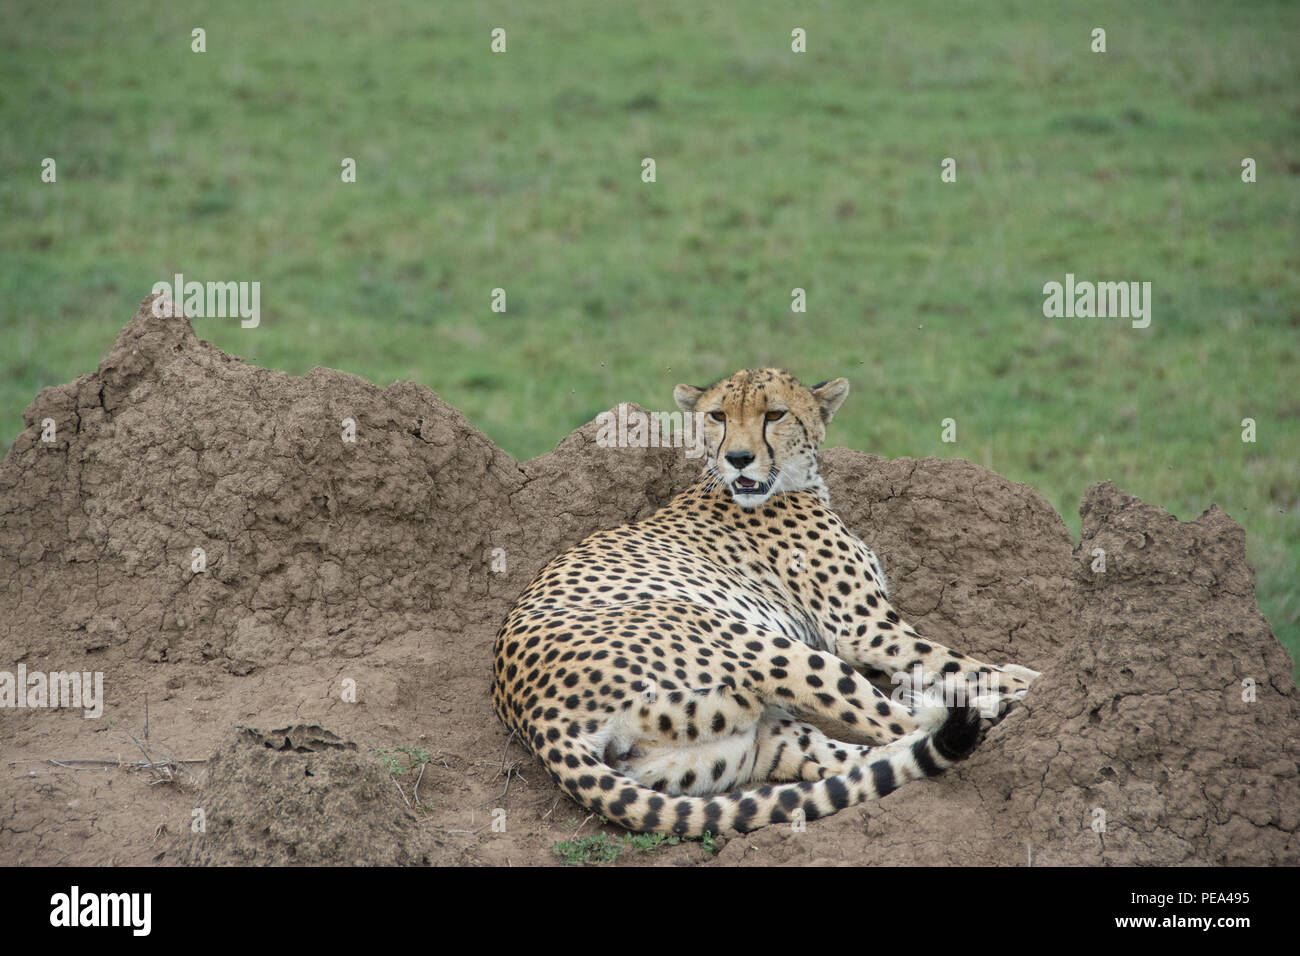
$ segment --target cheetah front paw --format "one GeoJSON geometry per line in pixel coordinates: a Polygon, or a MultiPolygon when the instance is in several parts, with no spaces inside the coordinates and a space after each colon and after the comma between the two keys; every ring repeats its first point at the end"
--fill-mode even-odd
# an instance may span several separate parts
{"type": "Polygon", "coordinates": [[[1025,698],[1031,683],[1042,674],[1018,664],[1005,664],[995,669],[993,692],[977,697],[973,702],[984,718],[994,719],[1003,716],[1013,706],[1025,698]]]}
{"type": "Polygon", "coordinates": [[[1008,663],[998,668],[1000,673],[1011,678],[1010,691],[1006,696],[1012,700],[1022,700],[1030,685],[1041,676],[1041,673],[1020,665],[1008,663]]]}

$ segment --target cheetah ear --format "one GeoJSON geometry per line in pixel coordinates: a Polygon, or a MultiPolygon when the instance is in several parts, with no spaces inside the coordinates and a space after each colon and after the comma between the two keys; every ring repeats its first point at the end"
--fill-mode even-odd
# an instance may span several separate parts
{"type": "Polygon", "coordinates": [[[705,389],[685,384],[678,384],[674,390],[674,398],[679,409],[686,413],[693,413],[700,397],[705,389]]]}
{"type": "Polygon", "coordinates": [[[843,377],[819,383],[811,388],[813,396],[817,402],[823,423],[829,424],[833,417],[846,398],[849,392],[849,382],[843,377]]]}

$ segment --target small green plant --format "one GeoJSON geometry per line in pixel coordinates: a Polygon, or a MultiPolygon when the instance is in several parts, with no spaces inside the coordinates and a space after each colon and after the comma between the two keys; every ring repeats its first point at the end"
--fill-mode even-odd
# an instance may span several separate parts
{"type": "Polygon", "coordinates": [[[617,838],[602,832],[592,836],[557,842],[553,846],[553,853],[567,865],[592,862],[599,863],[611,863],[627,852],[652,852],[660,846],[673,846],[682,843],[681,838],[657,833],[623,834],[617,838]]]}
{"type": "Polygon", "coordinates": [[[680,837],[666,835],[658,833],[644,833],[642,834],[628,834],[623,837],[631,849],[643,852],[650,852],[662,845],[671,846],[678,845],[681,841],[680,837]]]}
{"type": "Polygon", "coordinates": [[[622,848],[604,832],[588,837],[581,837],[568,841],[556,842],[553,846],[553,853],[567,865],[591,862],[605,863],[612,862],[623,852],[622,848]]]}
{"type": "Polygon", "coordinates": [[[380,757],[381,762],[392,776],[400,776],[431,762],[431,756],[427,751],[409,746],[401,746],[389,749],[374,749],[372,752],[380,757]]]}

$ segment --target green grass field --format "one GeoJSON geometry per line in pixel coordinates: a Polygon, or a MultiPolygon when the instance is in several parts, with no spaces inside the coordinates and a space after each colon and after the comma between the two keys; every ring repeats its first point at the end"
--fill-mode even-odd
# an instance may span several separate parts
{"type": "Polygon", "coordinates": [[[666,410],[678,380],[704,384],[744,366],[779,364],[812,381],[846,374],[855,388],[829,440],[879,454],[964,457],[1039,488],[1078,533],[1077,503],[1089,484],[1106,479],[1189,520],[1215,501],[1247,528],[1262,608],[1294,657],[1300,657],[1299,390],[1300,6],[1293,3],[851,3],[475,3],[267,3],[10,2],[0,7],[0,441],[11,442],[36,391],[90,371],[155,281],[172,277],[261,282],[262,326],[245,331],[235,319],[196,319],[199,335],[252,362],[300,373],[320,364],[346,369],[384,385],[401,378],[428,384],[518,458],[544,453],[572,428],[623,399],[666,410]],[[1140,330],[1121,319],[1044,319],[1042,286],[1069,273],[1082,279],[1151,281],[1152,325],[1140,330]],[[507,53],[489,52],[491,28],[507,29],[507,53]],[[808,53],[791,53],[792,28],[806,29],[808,53]],[[1090,51],[1092,28],[1107,29],[1107,52],[1090,51]],[[957,160],[957,182],[940,182],[942,158],[957,160]],[[807,289],[807,312],[790,311],[792,288],[807,289]],[[206,29],[207,53],[191,53],[192,28],[206,29]],[[57,160],[57,183],[41,182],[42,158],[57,160]],[[357,183],[341,182],[342,158],[357,160],[357,183]],[[940,441],[942,419],[956,419],[958,442],[940,441]],[[1242,183],[1242,158],[1256,160],[1258,182],[1242,183]],[[641,182],[642,158],[656,160],[657,182],[641,182]],[[508,312],[490,310],[495,287],[506,289],[508,312]],[[1257,442],[1241,441],[1245,417],[1256,420],[1257,442]]]}

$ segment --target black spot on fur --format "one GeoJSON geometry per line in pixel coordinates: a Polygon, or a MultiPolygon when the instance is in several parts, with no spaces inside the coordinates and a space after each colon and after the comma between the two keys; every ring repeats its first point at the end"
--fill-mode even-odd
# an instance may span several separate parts
{"type": "Polygon", "coordinates": [[[934,735],[933,740],[935,750],[948,761],[961,760],[973,750],[978,740],[980,729],[979,714],[976,709],[964,706],[951,708],[946,721],[934,735]]]}
{"type": "Polygon", "coordinates": [[[833,807],[837,810],[843,809],[850,804],[850,794],[842,780],[837,777],[827,777],[826,782],[827,793],[833,807]]]}
{"type": "Polygon", "coordinates": [[[894,791],[897,787],[893,768],[888,759],[881,759],[873,762],[870,766],[875,790],[878,796],[882,797],[894,791]]]}

